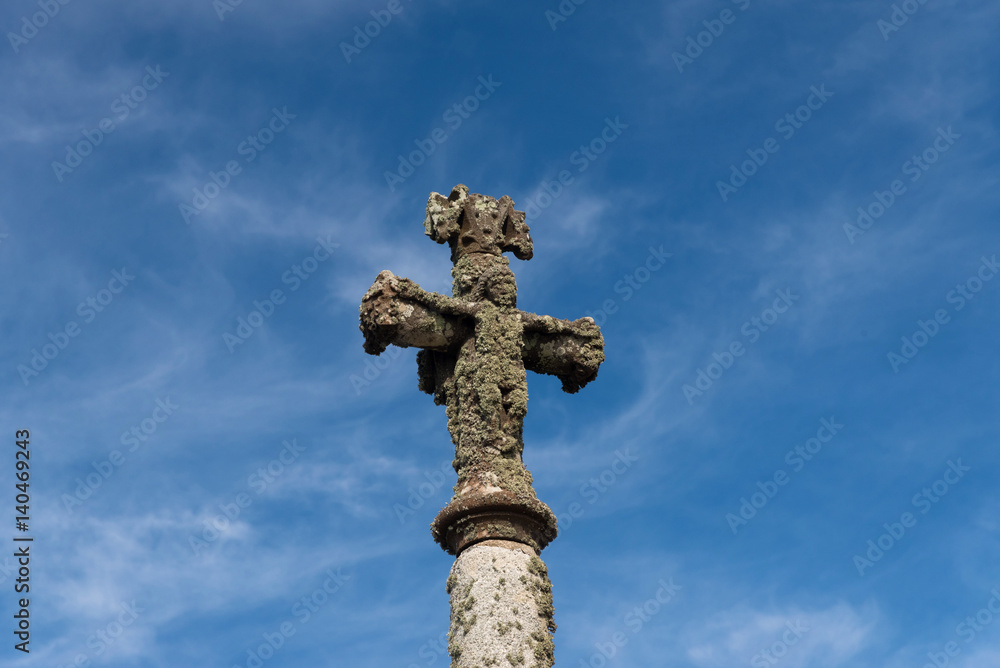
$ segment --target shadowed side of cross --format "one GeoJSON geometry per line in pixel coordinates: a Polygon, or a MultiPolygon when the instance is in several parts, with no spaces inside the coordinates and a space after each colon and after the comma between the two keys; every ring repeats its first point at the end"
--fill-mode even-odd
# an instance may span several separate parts
{"type": "Polygon", "coordinates": [[[539,551],[556,536],[556,518],[549,508],[535,497],[530,474],[523,465],[523,420],[527,411],[526,370],[558,376],[565,391],[573,393],[594,379],[604,358],[602,333],[590,317],[569,321],[519,311],[516,306],[516,283],[504,251],[526,261],[532,257],[532,243],[523,211],[515,211],[512,199],[470,194],[464,185],[455,186],[448,198],[433,192],[428,200],[425,232],[433,241],[451,246],[453,297],[427,292],[412,281],[383,270],[362,300],[360,319],[366,353],[378,355],[390,344],[418,348],[419,387],[446,408],[449,430],[456,448],[454,466],[458,476],[454,497],[432,524],[433,537],[448,551],[456,554],[469,545],[490,539],[519,541],[539,551]]]}

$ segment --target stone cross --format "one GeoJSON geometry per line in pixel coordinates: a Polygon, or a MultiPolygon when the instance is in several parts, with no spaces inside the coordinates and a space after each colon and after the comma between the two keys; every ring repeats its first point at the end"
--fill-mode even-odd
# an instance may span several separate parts
{"type": "Polygon", "coordinates": [[[412,281],[383,270],[362,300],[360,317],[366,353],[378,355],[390,344],[417,348],[419,388],[447,407],[448,427],[457,452],[453,464],[458,476],[453,498],[431,523],[432,535],[445,550],[457,557],[447,584],[452,606],[449,648],[455,668],[506,664],[548,668],[554,664],[551,635],[554,631],[551,586],[539,553],[557,534],[555,514],[535,495],[531,475],[523,464],[523,420],[527,411],[526,369],[559,377],[565,391],[573,393],[594,379],[604,358],[602,333],[591,318],[568,321],[517,310],[516,283],[505,251],[524,261],[532,258],[532,243],[523,211],[515,211],[512,199],[472,194],[460,183],[448,197],[432,192],[427,205],[425,232],[434,241],[451,246],[453,297],[426,292],[412,281]]]}

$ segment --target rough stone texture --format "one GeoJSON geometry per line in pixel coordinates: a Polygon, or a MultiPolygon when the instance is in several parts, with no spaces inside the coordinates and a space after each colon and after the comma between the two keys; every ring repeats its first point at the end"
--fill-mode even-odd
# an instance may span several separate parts
{"type": "Polygon", "coordinates": [[[452,500],[431,526],[434,537],[448,552],[457,553],[466,545],[491,538],[516,540],[540,551],[557,533],[555,514],[535,496],[531,476],[523,464],[523,421],[527,411],[526,369],[559,377],[566,392],[575,392],[594,379],[604,358],[602,333],[590,318],[569,321],[518,311],[516,281],[504,251],[524,260],[532,258],[533,246],[523,212],[515,211],[512,199],[470,194],[464,185],[458,185],[448,197],[433,192],[428,200],[425,233],[435,242],[449,244],[453,263],[453,297],[425,292],[413,281],[382,271],[364,297],[361,306],[361,325],[367,352],[378,355],[389,345],[418,348],[419,389],[433,395],[436,403],[447,407],[448,427],[456,448],[454,467],[459,476],[452,500]]]}
{"type": "Polygon", "coordinates": [[[460,553],[453,566],[447,587],[451,600],[451,620],[449,649],[452,656],[452,668],[522,667],[527,668],[549,668],[554,665],[552,634],[555,630],[553,619],[551,587],[544,564],[531,550],[518,544],[501,541],[486,541],[469,547],[460,553]]]}
{"type": "Polygon", "coordinates": [[[527,370],[557,376],[566,392],[573,393],[595,379],[604,357],[604,340],[593,319],[563,320],[517,310],[517,285],[505,251],[524,261],[532,258],[533,248],[524,212],[516,211],[512,199],[470,194],[465,185],[457,185],[448,197],[432,192],[423,226],[428,237],[451,248],[453,296],[425,292],[414,282],[383,270],[362,299],[360,318],[366,352],[378,355],[389,345],[417,348],[419,387],[445,408],[455,449],[454,467],[458,475],[453,497],[431,525],[433,537],[444,549],[458,556],[447,584],[452,603],[451,646],[454,667],[520,666],[546,668],[553,666],[553,615],[551,587],[539,553],[557,534],[555,514],[535,496],[531,475],[523,464],[523,421],[527,412],[527,370]]]}

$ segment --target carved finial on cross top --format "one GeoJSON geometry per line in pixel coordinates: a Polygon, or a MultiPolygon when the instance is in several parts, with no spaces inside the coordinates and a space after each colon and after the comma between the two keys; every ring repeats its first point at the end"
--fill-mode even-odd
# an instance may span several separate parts
{"type": "Polygon", "coordinates": [[[432,192],[427,205],[425,233],[433,240],[451,247],[453,293],[451,297],[424,291],[416,283],[383,270],[363,298],[360,317],[366,353],[378,355],[390,344],[418,348],[419,389],[434,396],[435,403],[446,406],[448,425],[456,450],[454,466],[458,476],[453,498],[432,523],[433,538],[446,550],[454,555],[471,545],[487,541],[510,541],[527,545],[537,554],[557,535],[556,519],[550,508],[536,498],[530,474],[522,462],[524,417],[527,411],[526,370],[558,376],[565,391],[573,393],[594,379],[604,358],[602,333],[590,317],[570,321],[518,311],[516,304],[516,282],[505,251],[524,261],[532,258],[532,243],[524,212],[515,210],[511,197],[496,198],[470,193],[465,185],[457,185],[448,197],[432,192]]]}

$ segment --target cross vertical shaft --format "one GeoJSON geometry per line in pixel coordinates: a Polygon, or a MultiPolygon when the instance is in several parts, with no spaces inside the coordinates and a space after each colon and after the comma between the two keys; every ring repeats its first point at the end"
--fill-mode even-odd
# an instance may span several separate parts
{"type": "Polygon", "coordinates": [[[548,668],[554,664],[551,635],[554,631],[551,588],[540,552],[558,533],[554,514],[535,494],[530,473],[523,464],[523,420],[527,412],[526,369],[559,377],[566,392],[575,392],[595,378],[604,358],[602,334],[590,318],[568,321],[519,311],[516,304],[516,282],[504,251],[527,261],[534,251],[524,213],[515,210],[512,199],[470,194],[464,185],[457,185],[447,198],[437,193],[430,194],[424,226],[433,241],[451,246],[453,296],[425,292],[411,281],[383,270],[362,300],[360,319],[366,353],[379,355],[389,344],[417,348],[419,387],[446,408],[449,429],[456,449],[454,467],[458,475],[453,498],[431,524],[433,537],[447,552],[458,555],[447,584],[452,600],[450,647],[455,667],[501,665],[500,661],[548,668]]]}

